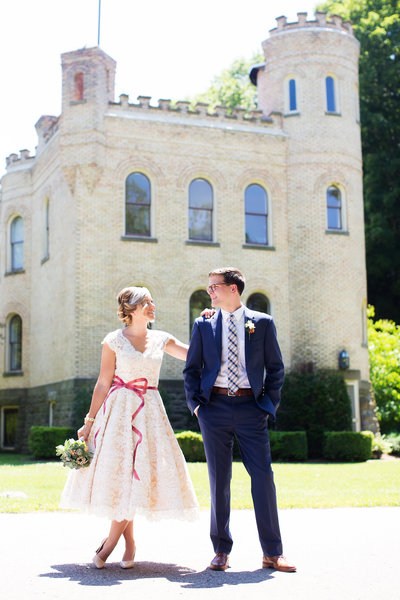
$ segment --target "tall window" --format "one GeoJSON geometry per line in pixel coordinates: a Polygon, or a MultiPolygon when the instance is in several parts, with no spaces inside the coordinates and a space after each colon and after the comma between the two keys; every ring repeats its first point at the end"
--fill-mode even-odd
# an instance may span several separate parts
{"type": "Polygon", "coordinates": [[[192,330],[195,319],[200,316],[203,309],[210,306],[210,300],[209,296],[205,290],[197,290],[191,295],[189,303],[189,317],[190,321],[189,328],[189,336],[192,330]]]}
{"type": "Polygon", "coordinates": [[[245,195],[245,237],[246,243],[253,244],[268,245],[268,203],[267,194],[264,188],[257,184],[251,184],[246,188],[245,195]]]}
{"type": "Polygon", "coordinates": [[[18,407],[2,407],[1,412],[1,435],[0,437],[1,447],[5,449],[14,449],[16,442],[16,438],[18,419],[18,407]]]}
{"type": "Polygon", "coordinates": [[[126,180],[126,208],[125,231],[126,235],[146,236],[150,236],[150,220],[151,198],[151,188],[149,179],[143,174],[138,172],[134,172],[129,175],[126,180]]]}
{"type": "Polygon", "coordinates": [[[327,190],[327,225],[328,229],[333,229],[342,230],[342,207],[341,194],[340,189],[336,186],[330,186],[327,190]]]}
{"type": "Polygon", "coordinates": [[[212,241],[213,237],[213,229],[212,225],[213,213],[213,189],[209,182],[200,178],[192,181],[189,187],[189,240],[212,241]]]}
{"type": "Polygon", "coordinates": [[[289,82],[289,111],[291,112],[293,111],[297,111],[297,107],[296,88],[296,83],[295,79],[290,79],[289,82]]]}
{"type": "Polygon", "coordinates": [[[337,110],[336,106],[335,85],[335,81],[332,76],[328,76],[325,81],[326,85],[326,108],[327,112],[336,112],[337,110]]]}
{"type": "Polygon", "coordinates": [[[268,298],[262,293],[257,292],[250,295],[247,301],[247,306],[249,309],[269,314],[270,312],[270,304],[268,298]]]}
{"type": "Polygon", "coordinates": [[[10,232],[11,258],[11,271],[17,271],[23,269],[23,260],[24,232],[24,228],[23,219],[20,217],[15,217],[11,223],[10,232]]]}
{"type": "Polygon", "coordinates": [[[84,98],[84,74],[81,72],[77,72],[74,76],[74,91],[73,100],[79,102],[77,101],[82,101],[84,98]]]}
{"type": "Polygon", "coordinates": [[[15,315],[9,320],[8,341],[9,350],[8,353],[8,371],[20,371],[22,367],[22,321],[19,315],[15,315]]]}

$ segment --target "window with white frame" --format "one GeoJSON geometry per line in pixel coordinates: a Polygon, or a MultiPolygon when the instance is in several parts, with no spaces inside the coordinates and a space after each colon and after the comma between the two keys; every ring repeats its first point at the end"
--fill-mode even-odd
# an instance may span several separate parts
{"type": "Polygon", "coordinates": [[[10,267],[11,272],[23,270],[24,262],[24,223],[22,217],[18,216],[12,220],[10,227],[10,267]]]}
{"type": "Polygon", "coordinates": [[[151,231],[151,186],[150,181],[147,176],[139,172],[133,172],[126,178],[125,187],[125,235],[150,237],[151,231]]]}
{"type": "Polygon", "coordinates": [[[327,188],[326,195],[327,221],[327,230],[343,230],[342,198],[342,194],[340,188],[334,185],[332,185],[327,188]]]}
{"type": "Polygon", "coordinates": [[[213,188],[209,182],[202,178],[198,178],[191,182],[189,188],[189,212],[188,216],[189,228],[188,234],[189,240],[208,241],[213,241],[213,188]]]}
{"type": "Polygon", "coordinates": [[[328,75],[325,79],[326,104],[326,112],[331,113],[338,113],[338,102],[337,85],[337,81],[332,75],[328,75]]]}
{"type": "Polygon", "coordinates": [[[298,110],[297,107],[297,98],[296,81],[294,78],[290,78],[288,82],[288,104],[289,112],[295,112],[298,110]]]}
{"type": "Polygon", "coordinates": [[[8,324],[7,338],[8,346],[6,370],[10,372],[19,372],[22,368],[22,318],[16,314],[9,319],[8,324]]]}
{"type": "Polygon", "coordinates": [[[268,198],[266,190],[260,184],[250,184],[245,191],[245,242],[248,244],[269,245],[268,234],[268,198]]]}

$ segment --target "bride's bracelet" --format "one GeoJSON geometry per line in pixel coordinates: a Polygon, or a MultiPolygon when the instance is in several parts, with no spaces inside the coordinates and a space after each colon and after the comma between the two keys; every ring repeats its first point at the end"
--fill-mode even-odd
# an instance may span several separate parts
{"type": "Polygon", "coordinates": [[[93,423],[95,420],[95,418],[91,417],[90,418],[87,414],[84,419],[84,424],[86,425],[88,422],[93,423]]]}

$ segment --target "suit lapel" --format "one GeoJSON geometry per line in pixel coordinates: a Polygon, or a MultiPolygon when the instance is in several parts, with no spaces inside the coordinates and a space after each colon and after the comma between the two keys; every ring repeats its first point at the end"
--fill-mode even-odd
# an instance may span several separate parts
{"type": "Polygon", "coordinates": [[[211,324],[213,331],[214,339],[216,344],[218,356],[221,357],[222,351],[222,314],[220,309],[215,317],[211,318],[211,324]]]}
{"type": "Polygon", "coordinates": [[[249,364],[249,360],[251,348],[251,333],[250,335],[247,329],[246,326],[247,321],[252,320],[253,320],[253,316],[251,312],[245,306],[244,317],[245,341],[245,355],[246,365],[249,364]]]}

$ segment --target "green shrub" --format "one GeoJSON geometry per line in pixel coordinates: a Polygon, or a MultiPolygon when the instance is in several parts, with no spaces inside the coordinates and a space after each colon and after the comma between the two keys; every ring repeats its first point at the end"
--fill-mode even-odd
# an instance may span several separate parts
{"type": "Polygon", "coordinates": [[[319,458],[323,457],[324,431],[351,431],[351,405],[342,374],[337,371],[322,370],[316,371],[311,367],[302,371],[293,371],[286,376],[282,392],[282,398],[276,419],[276,429],[280,431],[294,431],[305,430],[307,435],[308,457],[313,458],[319,458]]]}
{"type": "Polygon", "coordinates": [[[76,430],[70,427],[57,427],[35,426],[31,426],[28,442],[30,452],[35,459],[44,458],[55,458],[55,447],[60,444],[63,444],[65,440],[76,436],[76,430]]]}
{"type": "Polygon", "coordinates": [[[386,442],[390,444],[391,448],[391,454],[395,456],[400,456],[400,434],[396,434],[394,433],[392,434],[384,435],[383,437],[386,442]]]}
{"type": "Polygon", "coordinates": [[[303,431],[288,432],[284,431],[269,431],[270,444],[271,448],[271,456],[273,460],[294,461],[302,461],[307,459],[307,440],[306,433],[303,431]]]}
{"type": "Polygon", "coordinates": [[[197,432],[189,431],[183,431],[176,434],[176,438],[183,453],[185,458],[188,462],[203,462],[206,460],[203,442],[201,434],[197,432]]]}
{"type": "MultiPolygon", "coordinates": [[[[285,432],[269,431],[272,460],[301,461],[307,459],[307,441],[305,432],[285,432]]],[[[200,433],[189,431],[174,432],[185,458],[189,462],[202,462],[206,460],[205,455],[202,437],[200,433]]],[[[235,438],[233,448],[233,460],[240,460],[240,455],[239,444],[235,438]]]]}
{"type": "Polygon", "coordinates": [[[372,446],[372,439],[369,433],[361,432],[343,431],[345,432],[325,432],[324,436],[325,440],[324,447],[324,457],[329,460],[349,462],[365,461],[371,458],[372,446]]]}

